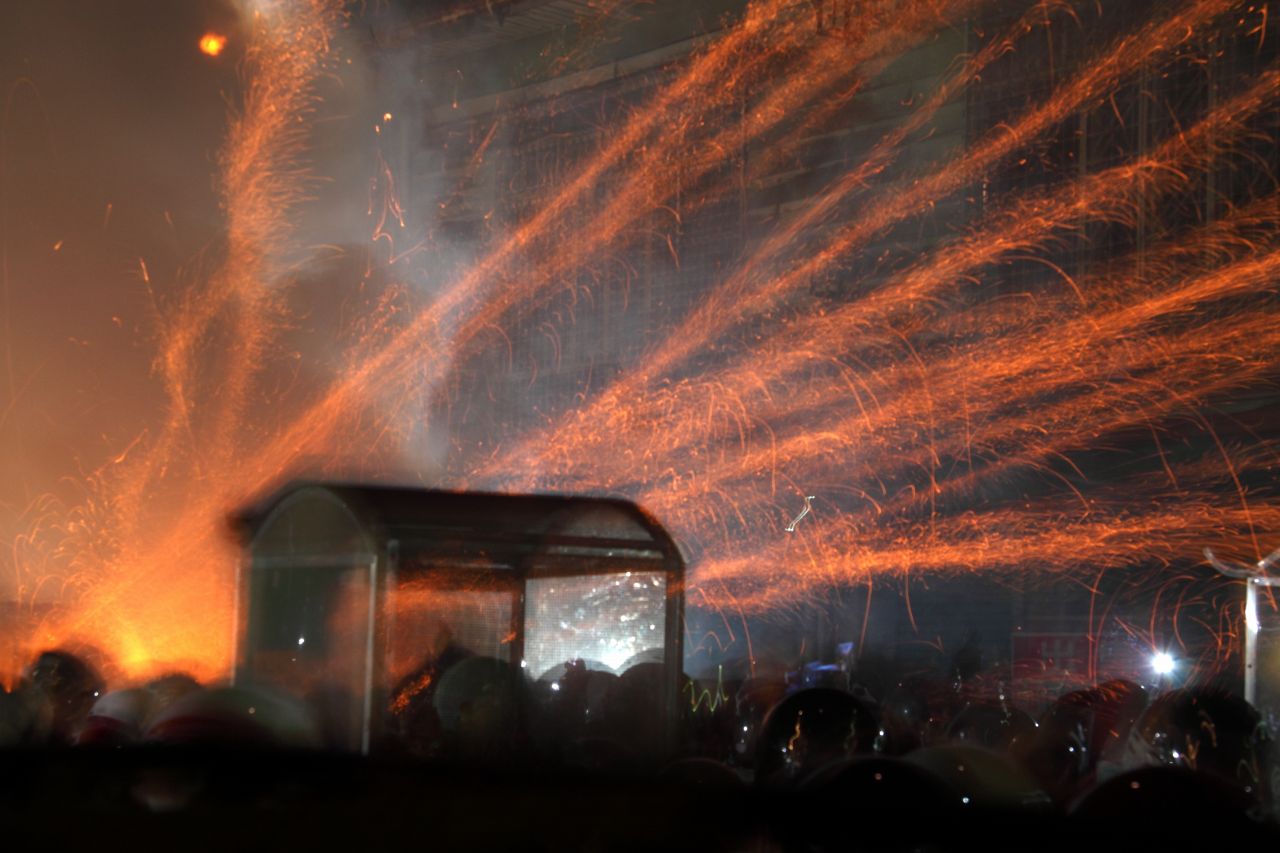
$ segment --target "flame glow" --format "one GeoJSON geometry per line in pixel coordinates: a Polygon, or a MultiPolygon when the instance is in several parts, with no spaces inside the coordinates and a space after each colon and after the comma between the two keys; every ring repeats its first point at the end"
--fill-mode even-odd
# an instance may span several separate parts
{"type": "MultiPolygon", "coordinates": [[[[1265,172],[1248,199],[1111,253],[1104,264],[1067,270],[1053,260],[1061,246],[1145,228],[1153,205],[1180,205],[1223,172],[1246,171],[1280,97],[1280,72],[1266,71],[1188,115],[1186,121],[1102,168],[984,200],[971,220],[917,255],[881,248],[897,226],[926,218],[942,200],[972,194],[995,172],[1034,158],[1063,123],[1113,108],[1116,92],[1143,76],[1202,59],[1215,31],[1265,27],[1265,8],[1218,0],[1159,4],[1160,13],[1100,48],[1048,94],[924,169],[891,178],[901,152],[1000,60],[1049,28],[1070,25],[1081,4],[1043,0],[949,68],[926,98],[720,271],[704,295],[603,386],[484,447],[460,440],[451,448],[447,485],[628,494],[661,518],[694,553],[690,604],[751,614],[796,609],[831,589],[929,573],[1030,574],[1075,579],[1096,591],[1100,574],[1136,566],[1146,587],[1175,590],[1178,609],[1217,600],[1218,588],[1188,583],[1186,559],[1210,543],[1223,552],[1263,554],[1262,537],[1280,531],[1280,501],[1255,485],[1280,463],[1277,444],[1265,435],[1247,446],[1221,439],[1209,414],[1220,401],[1277,380],[1280,219],[1274,176],[1265,172]],[[1084,457],[1109,453],[1136,433],[1153,448],[1122,475],[1089,473],[1084,457]],[[1002,271],[1017,263],[1039,270],[1032,284],[1001,290],[1002,271]],[[842,275],[855,280],[838,300],[813,297],[815,282],[842,275]]],[[[291,228],[312,180],[299,164],[343,12],[332,0],[290,0],[256,14],[245,54],[246,91],[219,157],[226,232],[219,263],[167,322],[155,363],[169,402],[164,420],[89,478],[79,506],[38,502],[13,553],[22,597],[57,583],[67,604],[25,638],[27,648],[91,638],[134,677],[179,665],[206,679],[227,671],[232,633],[232,551],[222,530],[224,512],[296,471],[393,470],[413,436],[433,427],[433,396],[460,383],[461,368],[506,350],[505,330],[555,315],[569,319],[598,295],[580,274],[609,266],[639,239],[661,234],[676,265],[681,224],[789,161],[805,138],[906,52],[981,8],[979,0],[916,0],[888,5],[836,39],[814,27],[809,2],[762,0],[696,52],[639,107],[610,124],[597,150],[567,165],[531,210],[415,305],[394,288],[353,328],[341,371],[322,391],[261,409],[274,388],[267,372],[293,319],[281,282],[295,259],[291,228]],[[747,143],[761,147],[759,161],[739,162],[747,143]]],[[[386,247],[390,266],[431,251],[429,235],[397,245],[415,227],[398,200],[392,167],[378,154],[370,242],[386,247]]],[[[1211,665],[1225,661],[1240,615],[1222,606],[1211,665]]],[[[488,156],[494,130],[478,137],[464,183],[488,156]]],[[[200,49],[215,57],[226,39],[208,34],[200,49]]],[[[445,211],[459,195],[449,186],[436,205],[445,211]]]]}
{"type": "Polygon", "coordinates": [[[210,32],[202,36],[199,41],[199,47],[201,52],[211,57],[215,57],[221,54],[225,47],[228,39],[222,35],[210,32]]]}

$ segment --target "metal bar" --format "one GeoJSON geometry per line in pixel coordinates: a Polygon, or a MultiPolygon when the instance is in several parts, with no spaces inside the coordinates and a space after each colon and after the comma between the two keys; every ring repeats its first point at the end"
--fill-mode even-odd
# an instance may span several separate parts
{"type": "Polygon", "coordinates": [[[370,753],[372,720],[372,700],[373,696],[375,628],[378,572],[378,562],[376,558],[369,563],[369,599],[367,619],[365,677],[363,705],[363,721],[361,737],[361,754],[366,756],[370,753]]]}
{"type": "Polygon", "coordinates": [[[1246,583],[1246,600],[1245,611],[1246,627],[1244,645],[1244,661],[1245,665],[1244,692],[1246,701],[1255,707],[1257,700],[1257,643],[1260,626],[1258,611],[1258,584],[1252,580],[1246,583]]]}
{"type": "Polygon", "coordinates": [[[241,644],[244,639],[241,624],[243,585],[245,573],[251,570],[251,565],[242,551],[237,561],[234,592],[232,629],[232,662],[231,685],[235,687],[240,667],[240,658],[242,653],[241,644]]]}
{"type": "Polygon", "coordinates": [[[625,549],[643,551],[662,551],[662,543],[656,538],[644,539],[565,534],[546,532],[500,531],[478,527],[415,525],[397,525],[396,531],[405,551],[410,553],[418,543],[484,544],[497,543],[525,545],[529,547],[574,546],[595,549],[625,549]]]}
{"type": "Polygon", "coordinates": [[[1225,576],[1235,579],[1247,580],[1262,586],[1280,586],[1280,575],[1272,576],[1268,575],[1268,569],[1280,561],[1280,549],[1273,552],[1253,566],[1239,565],[1233,565],[1221,560],[1214,555],[1211,549],[1205,547],[1204,554],[1213,567],[1225,576]]]}
{"type": "Polygon", "coordinates": [[[663,711],[666,722],[664,734],[664,747],[670,756],[678,748],[679,724],[682,716],[679,704],[683,698],[683,589],[684,579],[678,560],[673,560],[665,576],[665,588],[666,616],[664,628],[664,686],[665,694],[662,698],[663,711]]]}
{"type": "Polygon", "coordinates": [[[364,554],[338,554],[295,556],[257,556],[252,559],[251,570],[296,569],[357,569],[376,559],[374,555],[366,553],[364,554]]]}
{"type": "Polygon", "coordinates": [[[1261,625],[1258,610],[1258,592],[1260,587],[1272,587],[1280,585],[1280,576],[1270,576],[1267,571],[1280,560],[1280,548],[1273,552],[1253,566],[1231,565],[1217,558],[1207,547],[1204,552],[1211,565],[1226,577],[1245,580],[1246,591],[1245,612],[1246,625],[1243,651],[1244,661],[1244,693],[1246,701],[1253,705],[1257,704],[1257,643],[1261,625]]]}
{"type": "Polygon", "coordinates": [[[529,697],[524,689],[525,667],[525,647],[528,598],[527,581],[523,581],[512,592],[512,605],[510,627],[513,639],[508,654],[508,659],[512,665],[511,674],[513,691],[520,699],[517,705],[518,726],[521,732],[528,733],[531,713],[529,697]]]}

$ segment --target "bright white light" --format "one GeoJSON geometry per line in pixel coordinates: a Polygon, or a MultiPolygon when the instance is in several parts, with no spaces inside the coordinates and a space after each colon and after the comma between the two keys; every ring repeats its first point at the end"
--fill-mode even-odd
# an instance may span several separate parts
{"type": "Polygon", "coordinates": [[[1160,652],[1153,655],[1151,661],[1151,665],[1154,672],[1158,675],[1168,675],[1172,673],[1175,667],[1175,662],[1173,656],[1166,652],[1160,652]]]}
{"type": "Polygon", "coordinates": [[[297,643],[300,647],[301,646],[305,644],[305,638],[301,637],[299,637],[297,643]]]}

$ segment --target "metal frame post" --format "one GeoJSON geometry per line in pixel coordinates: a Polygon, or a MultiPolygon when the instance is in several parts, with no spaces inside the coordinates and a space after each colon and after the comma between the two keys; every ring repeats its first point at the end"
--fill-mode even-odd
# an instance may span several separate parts
{"type": "Polygon", "coordinates": [[[1280,560],[1280,548],[1251,566],[1244,564],[1233,565],[1217,558],[1207,547],[1204,552],[1211,565],[1223,575],[1230,578],[1244,580],[1246,589],[1245,612],[1246,625],[1243,651],[1244,663],[1244,699],[1256,707],[1257,693],[1257,641],[1261,626],[1258,610],[1258,594],[1260,588],[1280,586],[1280,576],[1271,576],[1268,570],[1280,560]]]}

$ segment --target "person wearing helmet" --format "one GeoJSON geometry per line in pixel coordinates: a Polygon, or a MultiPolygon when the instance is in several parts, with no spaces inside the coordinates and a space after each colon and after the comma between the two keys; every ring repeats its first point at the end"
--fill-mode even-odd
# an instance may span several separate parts
{"type": "Polygon", "coordinates": [[[442,672],[432,698],[442,740],[441,758],[493,761],[508,757],[522,745],[521,720],[520,672],[508,663],[496,658],[475,655],[466,657],[442,672]]]}
{"type": "Polygon", "coordinates": [[[769,711],[786,696],[786,683],[779,677],[772,678],[760,676],[746,679],[736,693],[734,702],[735,714],[731,760],[735,766],[747,768],[754,766],[757,742],[765,719],[769,711]]]}
{"type": "Polygon", "coordinates": [[[957,741],[948,744],[923,748],[905,757],[904,761],[928,770],[947,783],[953,790],[956,800],[968,810],[992,810],[1010,812],[1038,813],[1046,811],[1052,802],[1033,777],[1009,756],[984,747],[957,741]]]}
{"type": "Polygon", "coordinates": [[[440,746],[441,722],[433,700],[444,672],[472,656],[472,652],[456,641],[452,629],[442,621],[437,628],[419,665],[397,682],[392,689],[387,707],[387,730],[393,744],[414,757],[425,758],[434,755],[440,746]]]}
{"type": "Polygon", "coordinates": [[[142,687],[122,689],[105,693],[95,701],[77,737],[77,745],[121,747],[139,743],[149,726],[176,701],[198,689],[200,685],[192,678],[184,674],[173,673],[154,679],[142,687]]]}
{"type": "Polygon", "coordinates": [[[1269,756],[1271,736],[1259,712],[1241,697],[1227,691],[1211,688],[1177,688],[1158,696],[1138,719],[1129,734],[1123,754],[1122,767],[1126,770],[1152,766],[1181,767],[1207,774],[1234,784],[1259,803],[1270,802],[1270,775],[1269,756]]]}
{"type": "Polygon", "coordinates": [[[144,742],[183,746],[285,749],[314,749],[321,744],[320,728],[312,712],[299,699],[280,689],[259,685],[235,685],[189,691],[162,711],[152,716],[143,736],[144,742]]]}
{"type": "Polygon", "coordinates": [[[926,674],[913,674],[905,677],[892,686],[881,707],[881,725],[878,733],[877,752],[889,755],[905,755],[916,749],[936,742],[942,738],[947,724],[957,711],[958,696],[939,678],[926,674]]]}
{"type": "Polygon", "coordinates": [[[106,689],[105,682],[93,666],[81,658],[65,650],[56,649],[41,652],[24,672],[20,689],[47,707],[49,715],[48,736],[51,742],[63,744],[74,743],[94,704],[106,689]]]}
{"type": "Polygon", "coordinates": [[[84,724],[77,734],[76,743],[81,746],[112,747],[118,748],[135,744],[141,740],[144,724],[150,714],[152,695],[144,688],[130,688],[105,693],[93,705],[84,724]]]}
{"type": "Polygon", "coordinates": [[[946,730],[946,739],[952,742],[968,744],[1000,752],[1011,750],[1027,742],[1036,732],[1036,722],[1024,712],[1003,702],[990,702],[976,701],[968,704],[951,720],[946,730]]]}
{"type": "Polygon", "coordinates": [[[794,784],[831,762],[855,755],[873,753],[878,730],[878,719],[873,710],[849,693],[827,688],[812,688],[793,693],[773,708],[766,717],[757,745],[755,762],[756,782],[766,784],[794,784]]]}
{"type": "Polygon", "coordinates": [[[568,745],[580,740],[609,736],[609,711],[616,702],[619,677],[598,662],[576,659],[554,667],[543,675],[532,687],[536,700],[533,704],[534,718],[531,722],[534,736],[540,748],[552,756],[564,756],[568,745]]]}
{"type": "Polygon", "coordinates": [[[1072,691],[1060,696],[1042,716],[1036,733],[1016,751],[1022,762],[1057,802],[1066,804],[1092,786],[1101,774],[1105,756],[1124,738],[1146,700],[1144,691],[1135,683],[1116,680],[1092,688],[1072,691]]]}
{"type": "Polygon", "coordinates": [[[28,690],[5,691],[0,687],[0,748],[37,745],[47,743],[52,725],[52,711],[48,703],[28,690]]]}

